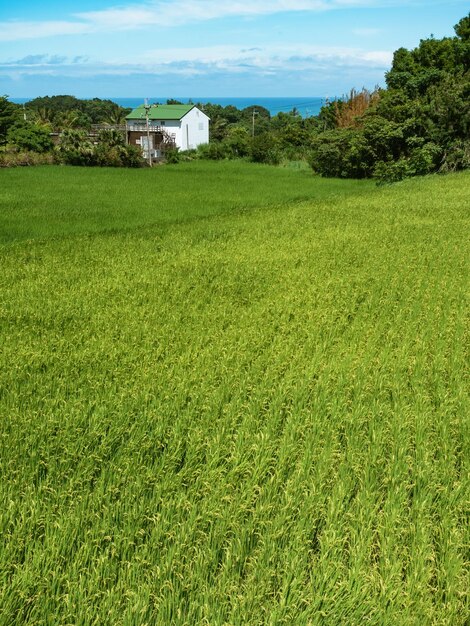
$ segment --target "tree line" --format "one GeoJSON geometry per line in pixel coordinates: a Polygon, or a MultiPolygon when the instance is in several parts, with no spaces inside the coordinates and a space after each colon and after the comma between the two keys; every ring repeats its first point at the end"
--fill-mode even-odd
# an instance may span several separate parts
{"type": "Polygon", "coordinates": [[[252,135],[252,108],[239,113],[234,107],[207,106],[205,111],[211,117],[212,141],[208,146],[200,146],[199,153],[208,158],[248,157],[255,161],[277,163],[284,160],[307,160],[316,173],[324,176],[350,178],[376,178],[380,181],[396,181],[408,176],[470,168],[470,13],[455,26],[455,36],[437,39],[432,36],[422,40],[414,50],[400,48],[394,53],[392,66],[386,75],[386,88],[353,90],[345,97],[326,103],[316,117],[304,119],[295,111],[272,116],[263,107],[256,107],[258,113],[252,135]]]}
{"type": "Polygon", "coordinates": [[[124,133],[117,131],[113,127],[125,125],[125,117],[132,109],[123,107],[109,100],[93,99],[81,99],[68,95],[37,97],[21,106],[10,102],[6,96],[0,98],[0,165],[24,165],[48,163],[63,163],[75,165],[99,165],[133,167],[139,167],[144,165],[140,150],[133,146],[125,145],[124,133]],[[99,130],[92,141],[89,134],[94,124],[110,127],[99,130]],[[57,146],[52,139],[53,133],[60,135],[57,146]]]}
{"type": "MultiPolygon", "coordinates": [[[[272,116],[263,106],[253,106],[240,110],[234,106],[194,103],[212,119],[210,143],[183,153],[173,150],[167,153],[167,162],[196,159],[224,159],[241,158],[275,165],[283,161],[301,161],[309,163],[315,173],[324,176],[351,178],[376,178],[380,181],[396,181],[408,176],[465,169],[470,166],[470,13],[455,26],[455,36],[437,39],[432,36],[422,40],[414,50],[400,48],[394,53],[392,65],[386,76],[386,88],[352,90],[347,96],[325,103],[317,116],[303,118],[296,109],[272,116]]],[[[10,102],[6,97],[0,98],[0,149],[26,153],[54,155],[54,159],[74,164],[130,166],[145,165],[139,153],[124,144],[124,135],[103,130],[95,144],[91,143],[86,131],[94,124],[123,125],[129,110],[109,100],[80,100],[71,96],[54,96],[34,99],[21,107],[10,102]],[[51,131],[60,132],[60,145],[53,150],[51,131]]],[[[177,104],[178,100],[168,100],[167,104],[177,104]]]]}

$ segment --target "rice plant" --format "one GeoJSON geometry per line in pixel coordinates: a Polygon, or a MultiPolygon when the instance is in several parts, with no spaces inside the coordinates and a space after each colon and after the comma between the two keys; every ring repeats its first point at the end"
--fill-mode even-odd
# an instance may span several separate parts
{"type": "Polygon", "coordinates": [[[468,619],[468,337],[469,233],[468,174],[421,178],[378,190],[369,183],[320,180],[300,171],[238,163],[187,164],[147,171],[92,170],[54,167],[1,172],[0,420],[0,625],[282,625],[464,625],[468,619]]]}

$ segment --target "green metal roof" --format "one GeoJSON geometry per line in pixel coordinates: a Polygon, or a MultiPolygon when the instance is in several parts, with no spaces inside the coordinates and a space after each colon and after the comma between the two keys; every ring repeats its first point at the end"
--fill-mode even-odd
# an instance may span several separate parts
{"type": "MultiPolygon", "coordinates": [[[[154,105],[149,108],[149,120],[179,120],[187,114],[190,110],[194,108],[194,105],[154,105]]],[[[145,110],[145,105],[142,104],[125,117],[128,120],[145,120],[146,115],[145,110]]]]}

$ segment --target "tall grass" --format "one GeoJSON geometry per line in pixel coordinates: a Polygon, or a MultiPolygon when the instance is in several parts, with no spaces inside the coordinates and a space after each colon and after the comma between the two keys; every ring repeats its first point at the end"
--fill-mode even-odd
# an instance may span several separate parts
{"type": "Polygon", "coordinates": [[[283,169],[240,162],[196,162],[173,166],[159,167],[143,171],[124,170],[113,168],[85,168],[81,170],[67,166],[29,167],[27,171],[12,169],[0,171],[0,244],[14,240],[89,233],[112,232],[142,228],[157,228],[162,232],[175,223],[263,207],[277,206],[305,199],[319,201],[332,196],[361,193],[375,184],[370,181],[327,180],[313,177],[311,171],[299,171],[296,175],[283,169]]]}
{"type": "Polygon", "coordinates": [[[33,213],[28,241],[27,206],[13,206],[1,253],[0,459],[1,483],[0,623],[11,625],[295,624],[464,625],[468,617],[467,507],[468,501],[468,174],[415,180],[382,190],[358,185],[349,192],[337,182],[317,181],[286,170],[263,168],[214,164],[206,192],[199,186],[199,164],[165,169],[164,177],[181,176],[186,190],[171,204],[150,203],[144,182],[164,171],[116,172],[120,193],[107,186],[115,172],[88,173],[98,204],[88,204],[90,189],[82,191],[88,170],[64,170],[64,188],[52,191],[50,206],[43,195],[50,168],[34,172],[37,188],[28,184],[29,170],[2,175],[4,198],[22,181],[22,197],[29,197],[33,213]],[[59,225],[60,202],[81,214],[76,223],[59,225]],[[114,222],[105,200],[120,195],[114,222]],[[267,196],[251,188],[255,171],[267,196]],[[143,214],[130,210],[140,197],[143,214]]]}

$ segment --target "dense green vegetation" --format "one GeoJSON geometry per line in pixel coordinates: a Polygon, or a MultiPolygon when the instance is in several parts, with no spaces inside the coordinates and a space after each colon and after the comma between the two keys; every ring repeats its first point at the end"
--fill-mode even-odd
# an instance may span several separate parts
{"type": "Polygon", "coordinates": [[[311,163],[315,170],[323,175],[361,178],[374,176],[382,180],[394,182],[407,176],[428,174],[437,171],[446,172],[470,168],[470,13],[455,26],[456,36],[438,40],[432,37],[421,41],[418,47],[411,51],[401,48],[395,52],[391,69],[386,75],[387,89],[378,90],[373,94],[353,92],[348,100],[330,103],[321,113],[325,130],[314,139],[311,163]]]}
{"type": "Polygon", "coordinates": [[[456,36],[438,40],[432,37],[422,40],[417,48],[411,51],[401,48],[395,52],[391,69],[386,75],[387,89],[352,91],[349,96],[327,103],[316,118],[302,119],[295,111],[270,118],[269,113],[260,106],[253,129],[252,108],[236,113],[232,107],[208,107],[212,125],[212,143],[198,151],[200,156],[216,159],[248,156],[254,161],[276,164],[287,159],[307,159],[316,172],[325,176],[349,178],[376,178],[380,181],[393,182],[411,176],[470,168],[470,13],[455,26],[456,36]]]}
{"type": "Polygon", "coordinates": [[[27,103],[24,107],[10,102],[4,95],[0,100],[0,167],[62,163],[74,165],[90,165],[121,167],[143,167],[145,163],[142,158],[141,151],[132,146],[126,146],[124,132],[118,132],[115,128],[125,124],[125,115],[131,110],[122,107],[111,101],[96,98],[91,100],[81,100],[71,96],[58,96],[37,98],[27,103]],[[93,125],[105,126],[98,133],[90,134],[93,125]],[[53,146],[52,133],[59,134],[58,146],[53,146]]]}
{"type": "MultiPolygon", "coordinates": [[[[399,49],[395,52],[391,69],[386,75],[387,88],[373,91],[352,89],[349,96],[326,103],[318,116],[304,119],[295,110],[272,117],[267,109],[257,105],[240,110],[233,106],[196,103],[211,119],[211,142],[183,154],[171,149],[166,154],[167,163],[200,159],[215,160],[244,159],[259,163],[308,162],[316,173],[329,177],[352,178],[375,178],[382,182],[395,182],[411,176],[468,169],[470,165],[470,13],[455,26],[455,37],[423,39],[414,50],[399,49]]],[[[123,136],[116,133],[111,142],[109,132],[92,140],[86,134],[92,123],[123,124],[126,110],[109,101],[77,99],[70,96],[58,96],[50,98],[38,98],[27,104],[28,114],[34,116],[27,122],[20,115],[20,109],[0,97],[0,145],[6,142],[10,149],[33,151],[21,159],[15,153],[7,159],[0,157],[0,164],[37,163],[39,154],[47,153],[39,161],[50,162],[51,141],[47,133],[53,128],[61,131],[60,147],[54,153],[54,160],[75,165],[101,165],[133,167],[145,165],[139,153],[125,146],[123,136]]]]}
{"type": "Polygon", "coordinates": [[[76,129],[88,129],[94,124],[109,124],[116,125],[125,124],[125,117],[132,109],[122,107],[113,101],[96,98],[90,99],[81,99],[68,95],[54,96],[38,97],[26,103],[25,107],[27,114],[32,120],[55,130],[76,129]]]}
{"type": "Polygon", "coordinates": [[[468,527],[464,521],[468,496],[468,199],[469,173],[419,178],[383,189],[364,181],[323,180],[299,171],[227,162],[128,171],[58,167],[1,170],[0,437],[0,535],[0,624],[92,626],[297,624],[301,625],[462,626],[468,622],[468,527]]]}

